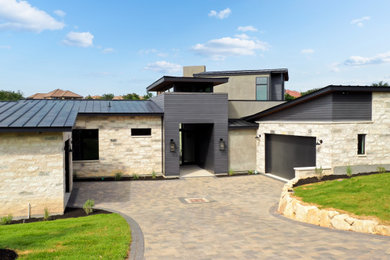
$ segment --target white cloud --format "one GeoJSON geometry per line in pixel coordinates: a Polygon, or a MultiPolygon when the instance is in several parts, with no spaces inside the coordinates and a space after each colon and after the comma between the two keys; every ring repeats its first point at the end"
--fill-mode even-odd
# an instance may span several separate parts
{"type": "Polygon", "coordinates": [[[385,52],[387,53],[382,53],[374,56],[372,57],[352,56],[348,58],[348,59],[344,61],[344,65],[349,66],[359,66],[375,64],[389,63],[390,61],[390,52],[385,52]]]}
{"type": "Polygon", "coordinates": [[[157,61],[153,63],[149,63],[144,69],[154,71],[161,73],[176,73],[181,71],[182,67],[181,65],[172,63],[165,61],[157,61]]]}
{"type": "Polygon", "coordinates": [[[116,51],[112,48],[105,48],[101,51],[106,54],[115,52],[116,51]]]}
{"type": "Polygon", "coordinates": [[[66,35],[66,39],[62,41],[64,42],[66,45],[84,47],[89,47],[93,45],[93,40],[94,36],[89,32],[75,32],[71,31],[66,35]]]}
{"type": "Polygon", "coordinates": [[[60,10],[55,10],[54,13],[55,14],[60,17],[65,17],[66,15],[66,13],[64,11],[60,10]]]}
{"type": "Polygon", "coordinates": [[[236,34],[235,37],[242,39],[249,39],[250,38],[247,34],[243,33],[241,34],[236,34]]]}
{"type": "Polygon", "coordinates": [[[255,55],[257,50],[266,51],[269,47],[268,43],[255,39],[248,39],[236,37],[222,37],[224,38],[214,39],[209,41],[203,44],[197,44],[191,48],[197,54],[210,57],[215,60],[222,60],[229,56],[255,55]]]}
{"type": "Polygon", "coordinates": [[[240,26],[236,29],[243,32],[249,32],[247,31],[254,32],[258,31],[258,29],[252,26],[240,26]]]}
{"type": "Polygon", "coordinates": [[[44,30],[57,30],[61,29],[66,25],[62,22],[58,21],[44,11],[30,5],[27,1],[5,0],[0,0],[0,29],[19,30],[25,30],[37,32],[40,32],[44,30]]]}
{"type": "Polygon", "coordinates": [[[340,66],[339,68],[340,64],[341,63],[334,62],[336,63],[332,63],[330,66],[330,70],[334,72],[340,72],[340,66]]]}
{"type": "Polygon", "coordinates": [[[303,54],[313,54],[315,51],[312,49],[302,49],[301,52],[303,54]]]}
{"type": "Polygon", "coordinates": [[[350,22],[352,24],[354,24],[360,27],[361,27],[365,24],[362,22],[370,20],[372,18],[369,16],[365,16],[360,18],[355,19],[350,22]]]}
{"type": "Polygon", "coordinates": [[[210,17],[215,17],[219,19],[224,19],[231,15],[231,10],[230,8],[226,8],[226,9],[219,11],[220,12],[213,10],[211,10],[208,15],[210,17]]]}

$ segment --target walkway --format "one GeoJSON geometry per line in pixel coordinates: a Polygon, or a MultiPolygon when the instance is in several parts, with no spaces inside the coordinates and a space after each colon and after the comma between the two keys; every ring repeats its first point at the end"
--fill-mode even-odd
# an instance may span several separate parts
{"type": "Polygon", "coordinates": [[[273,213],[279,199],[282,183],[264,176],[249,176],[214,178],[194,178],[175,180],[157,181],[105,182],[75,183],[76,195],[73,199],[75,205],[80,205],[88,199],[94,199],[96,206],[114,209],[123,212],[136,220],[144,233],[145,243],[145,259],[153,259],[290,259],[298,258],[311,259],[390,259],[390,238],[379,236],[332,230],[293,221],[273,213]],[[194,198],[190,204],[184,198],[194,198]],[[204,202],[195,198],[206,198],[204,202]]]}

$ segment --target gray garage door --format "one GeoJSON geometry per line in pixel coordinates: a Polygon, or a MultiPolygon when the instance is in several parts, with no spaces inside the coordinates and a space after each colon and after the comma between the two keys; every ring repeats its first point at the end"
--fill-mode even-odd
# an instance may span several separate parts
{"type": "Polygon", "coordinates": [[[304,167],[315,166],[316,160],[316,139],[313,137],[307,137],[284,135],[266,134],[265,139],[265,164],[266,172],[274,174],[287,179],[291,179],[295,177],[294,167],[304,167]]]}

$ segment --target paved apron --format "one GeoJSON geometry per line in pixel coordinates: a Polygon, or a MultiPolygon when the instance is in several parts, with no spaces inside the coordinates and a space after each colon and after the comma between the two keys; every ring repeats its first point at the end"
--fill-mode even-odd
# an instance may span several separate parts
{"type": "Polygon", "coordinates": [[[80,206],[88,199],[94,199],[96,207],[109,208],[125,213],[138,222],[144,234],[145,242],[145,259],[289,259],[293,258],[320,259],[390,259],[390,238],[380,236],[333,230],[296,222],[275,214],[275,206],[279,199],[283,183],[264,176],[248,176],[216,178],[201,178],[155,181],[113,182],[76,182],[71,204],[80,206]],[[187,203],[186,198],[206,198],[205,202],[194,200],[195,203],[187,203]]]}

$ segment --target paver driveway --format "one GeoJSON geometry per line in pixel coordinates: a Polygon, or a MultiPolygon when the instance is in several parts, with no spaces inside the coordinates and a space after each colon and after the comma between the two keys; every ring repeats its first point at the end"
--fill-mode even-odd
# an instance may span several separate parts
{"type": "Polygon", "coordinates": [[[123,212],[137,221],[143,231],[145,240],[145,259],[289,259],[293,258],[318,259],[390,259],[390,239],[385,237],[326,229],[293,221],[273,213],[280,194],[283,183],[264,176],[242,176],[240,177],[184,179],[178,180],[123,182],[103,182],[75,183],[75,196],[72,203],[79,206],[87,199],[94,199],[97,207],[108,208],[123,212]],[[182,203],[181,197],[200,197],[212,199],[211,203],[193,204],[182,203]]]}

